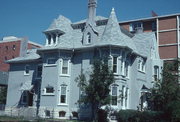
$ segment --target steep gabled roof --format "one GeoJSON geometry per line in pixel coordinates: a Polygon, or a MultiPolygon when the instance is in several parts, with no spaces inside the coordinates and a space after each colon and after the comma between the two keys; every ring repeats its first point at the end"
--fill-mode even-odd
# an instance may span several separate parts
{"type": "Polygon", "coordinates": [[[114,9],[112,9],[112,11],[107,23],[106,27],[105,28],[101,38],[99,42],[98,41],[98,45],[116,45],[118,46],[130,48],[132,50],[136,52],[137,51],[132,39],[130,38],[132,37],[125,35],[127,34],[123,34],[126,33],[122,31],[122,28],[120,28],[116,15],[114,9]]]}
{"type": "Polygon", "coordinates": [[[61,15],[56,19],[54,20],[47,30],[44,31],[46,32],[55,30],[59,30],[66,33],[67,32],[72,31],[72,27],[71,26],[72,22],[67,18],[61,15]]]}

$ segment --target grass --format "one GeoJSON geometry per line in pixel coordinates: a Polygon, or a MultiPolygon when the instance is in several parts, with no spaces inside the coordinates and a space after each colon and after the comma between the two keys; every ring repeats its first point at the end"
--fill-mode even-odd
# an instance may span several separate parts
{"type": "Polygon", "coordinates": [[[33,122],[31,121],[36,122],[83,122],[85,121],[73,120],[67,120],[53,119],[40,119],[28,120],[22,117],[16,117],[4,116],[0,116],[0,122],[2,121],[5,122],[10,122],[8,121],[15,122],[31,122],[29,121],[33,122]]]}

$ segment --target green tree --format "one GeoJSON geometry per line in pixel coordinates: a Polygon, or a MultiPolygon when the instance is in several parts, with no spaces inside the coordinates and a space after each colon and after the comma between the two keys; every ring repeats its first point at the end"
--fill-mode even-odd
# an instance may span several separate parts
{"type": "Polygon", "coordinates": [[[1,87],[0,88],[0,104],[6,104],[6,99],[7,91],[7,87],[3,86],[1,87]]]}
{"type": "Polygon", "coordinates": [[[162,111],[165,113],[165,117],[166,117],[169,119],[176,118],[180,118],[180,87],[178,81],[178,76],[179,78],[178,74],[177,76],[178,70],[177,71],[178,63],[168,63],[170,62],[164,64],[164,65],[162,77],[162,82],[157,82],[155,85],[156,87],[152,89],[152,94],[151,101],[153,105],[152,106],[152,110],[158,111],[162,111]]]}
{"type": "Polygon", "coordinates": [[[86,80],[86,77],[84,73],[81,73],[76,79],[76,80],[78,83],[78,85],[85,94],[84,96],[80,98],[79,102],[82,103],[86,103],[84,104],[90,103],[92,112],[92,120],[97,120],[97,113],[98,111],[102,106],[110,103],[110,94],[109,96],[110,90],[110,85],[115,81],[114,78],[113,72],[110,70],[109,69],[109,68],[107,63],[104,63],[108,61],[97,60],[93,62],[92,71],[89,76],[89,80],[86,80]]]}

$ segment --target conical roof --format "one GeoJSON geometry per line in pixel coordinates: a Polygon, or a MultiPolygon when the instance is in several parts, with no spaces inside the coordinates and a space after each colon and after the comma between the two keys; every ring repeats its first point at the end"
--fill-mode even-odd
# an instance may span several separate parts
{"type": "Polygon", "coordinates": [[[103,33],[100,42],[99,40],[99,45],[116,45],[124,47],[127,47],[135,51],[136,51],[136,48],[134,44],[132,39],[128,36],[122,32],[120,25],[119,27],[119,22],[118,22],[114,8],[112,10],[106,26],[103,33]]]}

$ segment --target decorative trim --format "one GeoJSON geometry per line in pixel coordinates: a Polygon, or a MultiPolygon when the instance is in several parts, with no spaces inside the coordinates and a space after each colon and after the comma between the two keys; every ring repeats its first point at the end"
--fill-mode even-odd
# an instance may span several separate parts
{"type": "Polygon", "coordinates": [[[165,44],[159,45],[159,47],[170,46],[175,46],[179,44],[177,43],[173,43],[169,44],[165,44]]]}
{"type": "Polygon", "coordinates": [[[159,33],[168,32],[173,31],[177,31],[177,29],[167,29],[165,30],[159,30],[159,33]]]}

